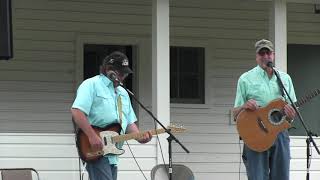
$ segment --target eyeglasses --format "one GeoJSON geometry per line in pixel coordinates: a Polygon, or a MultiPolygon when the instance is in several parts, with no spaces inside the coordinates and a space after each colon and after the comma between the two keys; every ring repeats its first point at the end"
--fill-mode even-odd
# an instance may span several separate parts
{"type": "Polygon", "coordinates": [[[272,51],[266,50],[262,50],[257,53],[261,56],[267,55],[265,54],[270,55],[272,54],[272,51]]]}

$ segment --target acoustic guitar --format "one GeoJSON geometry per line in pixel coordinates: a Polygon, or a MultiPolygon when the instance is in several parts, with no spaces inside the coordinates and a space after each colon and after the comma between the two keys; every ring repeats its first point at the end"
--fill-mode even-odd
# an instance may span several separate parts
{"type": "MultiPolygon", "coordinates": [[[[89,142],[89,140],[85,133],[80,129],[77,131],[76,135],[77,141],[76,139],[76,144],[80,158],[86,162],[90,162],[95,161],[108,154],[119,155],[123,154],[125,151],[119,147],[119,143],[129,140],[142,138],[145,132],[126,134],[120,135],[121,127],[119,123],[114,123],[103,128],[92,126],[96,134],[101,137],[104,146],[102,150],[97,151],[93,151],[89,142]]],[[[172,125],[167,128],[173,133],[179,133],[187,131],[185,128],[172,125]]],[[[155,129],[150,131],[152,135],[162,134],[166,131],[163,129],[155,129]]]]}
{"type": "MultiPolygon", "coordinates": [[[[280,132],[291,127],[292,121],[286,118],[284,111],[284,107],[287,103],[281,99],[277,99],[270,102],[267,106],[259,108],[254,111],[245,109],[240,112],[236,118],[237,128],[239,134],[242,139],[247,146],[251,149],[258,152],[262,152],[268,150],[273,144],[279,132],[280,132]]],[[[316,89],[304,97],[295,102],[296,107],[299,107],[313,98],[319,94],[320,90],[316,89]]]]}

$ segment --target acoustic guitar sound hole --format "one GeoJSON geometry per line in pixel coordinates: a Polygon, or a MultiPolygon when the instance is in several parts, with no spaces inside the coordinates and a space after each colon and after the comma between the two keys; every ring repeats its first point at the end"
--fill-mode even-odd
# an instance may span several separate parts
{"type": "Polygon", "coordinates": [[[272,124],[277,125],[281,123],[283,116],[283,114],[278,110],[273,110],[270,115],[270,119],[272,124]]]}

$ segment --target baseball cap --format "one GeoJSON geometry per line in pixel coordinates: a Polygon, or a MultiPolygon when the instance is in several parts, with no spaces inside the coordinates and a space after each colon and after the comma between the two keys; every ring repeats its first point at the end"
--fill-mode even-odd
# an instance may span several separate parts
{"type": "Polygon", "coordinates": [[[255,43],[256,53],[258,53],[262,48],[266,48],[270,50],[270,51],[274,51],[274,47],[272,42],[268,40],[264,39],[262,39],[260,40],[255,43]]]}
{"type": "Polygon", "coordinates": [[[127,74],[133,73],[129,66],[129,61],[127,56],[121,52],[117,51],[113,52],[104,59],[108,62],[105,64],[111,65],[116,69],[124,73],[129,73],[127,74]]]}

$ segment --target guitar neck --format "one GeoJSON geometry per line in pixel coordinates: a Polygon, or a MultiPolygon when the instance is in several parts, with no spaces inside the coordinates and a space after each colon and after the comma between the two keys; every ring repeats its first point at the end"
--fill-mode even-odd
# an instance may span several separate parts
{"type": "MultiPolygon", "coordinates": [[[[112,137],[113,142],[116,143],[125,141],[133,139],[138,139],[142,138],[145,132],[148,132],[146,131],[138,133],[136,133],[126,134],[112,137]]],[[[163,129],[158,129],[154,130],[151,130],[151,134],[153,135],[160,134],[164,133],[166,131],[163,129]]]]}
{"type": "Polygon", "coordinates": [[[296,102],[295,103],[294,102],[295,106],[299,107],[303,105],[304,104],[309,101],[320,93],[320,90],[318,89],[314,90],[312,92],[301,98],[296,102]]]}

